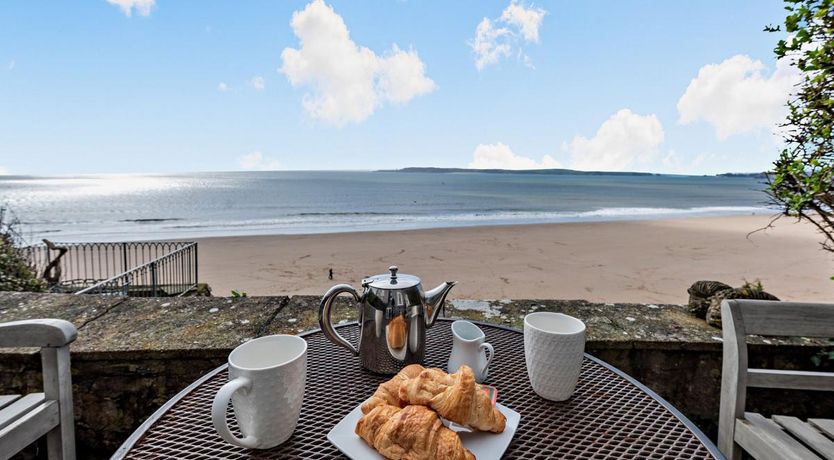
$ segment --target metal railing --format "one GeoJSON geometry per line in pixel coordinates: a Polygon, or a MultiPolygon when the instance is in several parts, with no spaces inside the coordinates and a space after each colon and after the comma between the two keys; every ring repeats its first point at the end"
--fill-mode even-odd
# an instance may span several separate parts
{"type": "MultiPolygon", "coordinates": [[[[57,292],[78,293],[113,293],[118,292],[122,295],[141,296],[172,296],[181,295],[197,285],[197,242],[115,242],[111,243],[53,243],[57,247],[66,248],[66,252],[59,262],[60,276],[52,280],[50,289],[57,292]]],[[[50,261],[59,253],[54,249],[50,250],[44,243],[20,249],[40,278],[56,277],[58,273],[55,269],[46,274],[50,261]]]]}
{"type": "Polygon", "coordinates": [[[179,296],[195,287],[197,283],[197,242],[189,244],[137,267],[76,292],[76,294],[100,294],[119,295],[137,297],[160,297],[179,296]]]}

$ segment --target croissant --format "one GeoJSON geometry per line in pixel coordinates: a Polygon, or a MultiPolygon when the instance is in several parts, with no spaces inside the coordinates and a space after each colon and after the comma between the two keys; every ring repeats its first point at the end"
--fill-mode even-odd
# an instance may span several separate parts
{"type": "Polygon", "coordinates": [[[441,416],[453,422],[471,427],[481,431],[503,432],[505,428],[506,418],[498,409],[494,407],[488,395],[476,384],[473,372],[468,366],[462,365],[456,373],[449,374],[437,368],[423,370],[418,376],[401,382],[398,395],[400,400],[407,404],[424,405],[433,409],[441,416]]]}
{"type": "Polygon", "coordinates": [[[370,410],[379,405],[385,404],[401,408],[405,406],[399,396],[399,388],[402,382],[418,376],[425,368],[418,364],[412,364],[404,368],[390,380],[384,383],[380,384],[374,394],[362,404],[361,409],[363,414],[367,414],[370,410]]]}
{"type": "Polygon", "coordinates": [[[435,412],[425,406],[408,406],[403,409],[388,405],[379,405],[360,418],[355,428],[355,433],[387,459],[430,460],[438,459],[459,460],[475,460],[475,456],[468,450],[464,448],[458,434],[443,425],[435,412]]]}
{"type": "Polygon", "coordinates": [[[387,329],[387,342],[389,347],[393,349],[400,349],[404,347],[406,343],[406,323],[403,316],[397,316],[389,322],[387,329]]]}

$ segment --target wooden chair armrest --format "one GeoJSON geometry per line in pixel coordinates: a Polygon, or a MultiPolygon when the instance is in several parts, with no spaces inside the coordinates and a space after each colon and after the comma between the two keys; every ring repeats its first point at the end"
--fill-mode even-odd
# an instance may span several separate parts
{"type": "Polygon", "coordinates": [[[75,340],[77,336],[77,331],[74,325],[70,322],[58,319],[35,319],[0,323],[0,348],[23,347],[56,348],[66,346],[75,340]]]}

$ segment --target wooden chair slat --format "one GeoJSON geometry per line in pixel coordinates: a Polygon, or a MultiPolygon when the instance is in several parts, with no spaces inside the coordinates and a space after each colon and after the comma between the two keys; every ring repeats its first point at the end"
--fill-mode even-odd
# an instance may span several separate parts
{"type": "Polygon", "coordinates": [[[65,346],[77,339],[77,331],[73,324],[67,321],[58,319],[35,319],[0,323],[0,347],[60,347],[65,346]]]}
{"type": "Polygon", "coordinates": [[[44,401],[9,425],[0,430],[0,438],[2,442],[0,446],[0,460],[6,460],[10,458],[22,449],[34,442],[49,432],[51,428],[59,425],[59,407],[57,401],[44,401]]]}
{"type": "Polygon", "coordinates": [[[736,420],[735,432],[735,441],[755,458],[759,460],[823,460],[812,452],[798,441],[783,431],[777,424],[761,415],[754,413],[745,413],[745,418],[736,420]]]}
{"type": "Polygon", "coordinates": [[[35,393],[33,394],[29,394],[19,399],[0,411],[0,429],[2,429],[9,425],[22,416],[45,401],[45,397],[43,393],[35,393]]]}
{"type": "Polygon", "coordinates": [[[33,319],[0,323],[0,348],[11,347],[39,347],[43,379],[43,393],[32,394],[21,397],[14,395],[0,396],[0,460],[9,458],[41,436],[46,435],[47,457],[51,460],[75,460],[74,418],[69,344],[77,338],[77,330],[72,323],[58,319],[33,319]]]}
{"type": "Polygon", "coordinates": [[[13,402],[19,399],[22,395],[0,395],[0,409],[1,409],[7,406],[13,402]]]}
{"type": "Polygon", "coordinates": [[[773,421],[777,423],[787,431],[810,447],[817,453],[827,460],[834,460],[834,442],[809,424],[795,417],[775,415],[771,417],[773,421]]]}
{"type": "Polygon", "coordinates": [[[834,305],[785,302],[775,301],[744,300],[736,302],[741,313],[744,329],[747,335],[816,337],[821,338],[831,338],[834,333],[834,305]]]}
{"type": "Polygon", "coordinates": [[[834,420],[828,419],[808,419],[808,422],[813,426],[822,431],[834,439],[834,420]]]}
{"type": "Polygon", "coordinates": [[[834,374],[830,373],[821,372],[786,370],[758,369],[748,369],[747,374],[747,387],[778,388],[803,390],[834,391],[834,374]]]}

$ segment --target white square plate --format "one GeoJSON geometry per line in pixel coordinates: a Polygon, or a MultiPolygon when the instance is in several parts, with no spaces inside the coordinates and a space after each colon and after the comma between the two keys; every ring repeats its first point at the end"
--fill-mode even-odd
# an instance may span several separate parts
{"type": "MultiPolygon", "coordinates": [[[[441,419],[452,430],[458,432],[464,446],[472,452],[478,460],[485,460],[500,459],[512,440],[520,421],[520,414],[515,411],[500,404],[495,405],[506,417],[505,430],[501,433],[478,432],[441,419]]],[[[362,414],[360,405],[355,408],[336,425],[330,431],[327,436],[328,440],[347,456],[354,460],[377,459],[386,460],[354,432],[355,427],[362,414]]]]}

